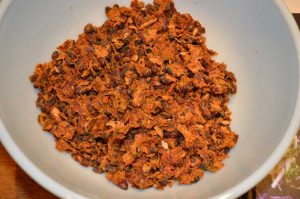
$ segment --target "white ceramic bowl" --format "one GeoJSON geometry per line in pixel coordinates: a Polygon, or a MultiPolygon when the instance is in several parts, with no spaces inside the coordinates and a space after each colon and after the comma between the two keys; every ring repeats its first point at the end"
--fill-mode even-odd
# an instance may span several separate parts
{"type": "Polygon", "coordinates": [[[232,98],[230,106],[233,112],[233,119],[232,128],[241,136],[236,146],[230,153],[230,158],[225,161],[225,167],[215,174],[207,173],[198,183],[187,186],[176,186],[160,191],[153,189],[141,191],[132,189],[124,191],[113,185],[102,175],[95,174],[91,170],[81,166],[70,158],[68,154],[60,153],[54,149],[54,140],[50,134],[43,132],[37,121],[39,110],[34,106],[37,95],[27,77],[33,72],[36,63],[45,61],[50,59],[51,52],[61,43],[68,38],[75,38],[82,30],[85,24],[89,22],[99,25],[105,20],[104,7],[114,3],[129,4],[129,0],[125,1],[91,0],[87,1],[77,0],[64,1],[60,0],[43,1],[35,0],[2,0],[0,4],[0,15],[1,19],[0,30],[0,115],[1,119],[0,126],[1,140],[8,151],[22,168],[35,180],[47,189],[57,195],[64,198],[157,198],[235,198],[250,189],[266,175],[279,160],[288,146],[297,129],[299,120],[299,74],[300,50],[299,33],[295,23],[286,8],[280,0],[271,0],[267,1],[257,0],[176,0],[175,5],[180,12],[189,12],[205,26],[207,31],[208,46],[220,53],[217,59],[224,60],[236,75],[238,82],[238,93],[232,98]]]}

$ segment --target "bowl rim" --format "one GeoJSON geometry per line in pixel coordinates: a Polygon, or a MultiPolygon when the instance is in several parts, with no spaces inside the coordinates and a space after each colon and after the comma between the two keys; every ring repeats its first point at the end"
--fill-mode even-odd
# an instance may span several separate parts
{"type": "MultiPolygon", "coordinates": [[[[289,125],[283,138],[267,160],[255,171],[247,178],[239,184],[218,195],[214,196],[213,198],[223,199],[228,198],[236,198],[252,188],[267,175],[270,170],[277,164],[289,146],[299,127],[300,119],[300,48],[300,36],[297,24],[296,23],[284,2],[281,0],[272,0],[278,8],[289,28],[289,30],[292,35],[296,50],[298,65],[298,91],[294,111],[290,121],[289,125]]],[[[76,192],[65,187],[61,184],[57,182],[47,175],[34,164],[19,148],[13,140],[0,118],[0,141],[10,155],[25,172],[39,184],[43,187],[57,196],[63,198],[72,198],[85,199],[86,197],[76,192]]],[[[0,24],[2,19],[13,0],[2,0],[0,6],[0,24]]]]}

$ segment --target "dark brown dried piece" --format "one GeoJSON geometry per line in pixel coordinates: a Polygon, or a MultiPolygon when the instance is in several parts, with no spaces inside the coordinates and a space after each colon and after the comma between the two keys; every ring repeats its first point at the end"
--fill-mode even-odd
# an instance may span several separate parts
{"type": "Polygon", "coordinates": [[[59,55],[58,51],[54,51],[51,56],[52,60],[56,60],[57,59],[59,55]]]}
{"type": "Polygon", "coordinates": [[[44,130],[52,133],[55,137],[57,150],[70,153],[74,159],[84,166],[91,166],[96,173],[105,172],[107,178],[125,191],[130,186],[142,189],[153,187],[161,189],[177,181],[181,184],[190,184],[199,181],[206,171],[217,171],[223,167],[222,160],[228,157],[231,148],[235,146],[238,137],[230,128],[230,112],[227,106],[229,99],[227,95],[237,93],[235,74],[226,70],[226,65],[213,60],[214,52],[205,46],[204,28],[189,15],[177,12],[172,0],[154,0],[153,4],[146,4],[137,0],[133,0],[130,8],[117,5],[104,8],[108,18],[103,25],[99,27],[88,24],[84,27],[84,33],[80,34],[77,40],[66,40],[52,55],[52,61],[38,65],[30,79],[39,92],[36,104],[41,110],[38,120],[44,130]]]}
{"type": "Polygon", "coordinates": [[[94,31],[93,25],[91,24],[87,24],[84,29],[84,33],[86,33],[86,34],[90,33],[94,31]]]}

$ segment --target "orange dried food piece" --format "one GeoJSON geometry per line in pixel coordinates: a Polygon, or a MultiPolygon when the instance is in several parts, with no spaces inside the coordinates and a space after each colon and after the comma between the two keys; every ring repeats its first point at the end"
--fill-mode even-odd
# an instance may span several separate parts
{"type": "Polygon", "coordinates": [[[222,168],[222,160],[228,157],[228,152],[236,144],[238,137],[230,128],[230,111],[227,106],[229,94],[235,94],[237,90],[235,75],[226,69],[226,65],[213,60],[214,52],[206,47],[205,29],[188,14],[181,14],[176,11],[174,4],[171,0],[154,0],[153,4],[145,4],[137,0],[133,0],[130,7],[121,7],[117,5],[105,9],[108,18],[102,26],[97,27],[90,24],[85,26],[84,33],[80,34],[77,40],[67,40],[53,52],[51,62],[38,64],[30,79],[39,92],[36,104],[42,111],[38,120],[45,131],[49,131],[55,136],[57,149],[71,154],[74,159],[84,166],[91,166],[96,173],[106,172],[106,177],[122,189],[127,189],[129,185],[142,189],[152,187],[160,189],[177,181],[182,184],[190,184],[198,181],[207,170],[214,172],[222,168]]]}

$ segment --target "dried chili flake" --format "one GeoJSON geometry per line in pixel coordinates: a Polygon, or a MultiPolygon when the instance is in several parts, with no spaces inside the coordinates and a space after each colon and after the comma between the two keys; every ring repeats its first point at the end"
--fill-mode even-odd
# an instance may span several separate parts
{"type": "Polygon", "coordinates": [[[84,166],[91,166],[96,173],[106,172],[106,177],[122,189],[128,189],[128,185],[142,189],[152,187],[160,189],[177,181],[182,184],[189,184],[197,182],[204,175],[204,171],[217,171],[223,167],[222,160],[226,158],[231,148],[235,146],[238,137],[230,128],[230,112],[227,106],[229,94],[235,94],[237,90],[234,74],[226,70],[226,65],[213,60],[214,52],[205,46],[205,29],[189,15],[177,12],[172,0],[154,0],[153,4],[146,5],[142,2],[133,0],[130,7],[113,6],[104,8],[108,18],[103,25],[99,27],[89,24],[84,27],[84,33],[80,34],[77,40],[67,40],[52,53],[52,61],[38,65],[30,79],[39,92],[36,104],[42,111],[38,120],[44,130],[52,133],[56,138],[56,150],[69,152],[74,159],[84,166]]]}

